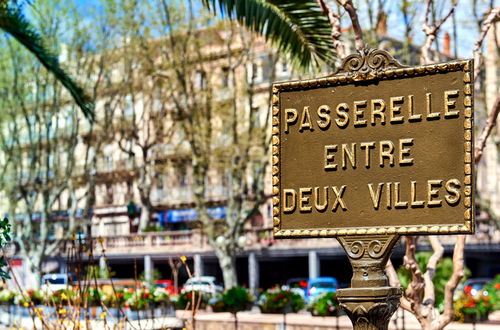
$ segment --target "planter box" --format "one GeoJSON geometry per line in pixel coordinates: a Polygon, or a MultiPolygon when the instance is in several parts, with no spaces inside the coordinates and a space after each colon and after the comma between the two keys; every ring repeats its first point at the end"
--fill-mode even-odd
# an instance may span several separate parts
{"type": "Polygon", "coordinates": [[[483,322],[488,320],[488,314],[471,314],[465,313],[464,316],[464,323],[472,323],[483,322]]]}

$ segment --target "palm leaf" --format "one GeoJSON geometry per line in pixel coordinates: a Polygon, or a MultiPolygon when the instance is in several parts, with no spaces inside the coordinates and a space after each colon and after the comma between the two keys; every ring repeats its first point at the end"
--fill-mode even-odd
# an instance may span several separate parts
{"type": "Polygon", "coordinates": [[[53,74],[56,78],[69,92],[87,119],[94,119],[94,104],[90,98],[86,95],[82,88],[78,86],[64,70],[60,66],[57,56],[53,54],[44,47],[42,39],[38,32],[34,30],[30,23],[24,16],[19,8],[13,8],[4,5],[0,10],[0,28],[9,34],[30,51],[42,64],[47,70],[53,74]]]}
{"type": "Polygon", "coordinates": [[[279,51],[289,56],[293,64],[303,69],[308,69],[312,66],[320,66],[322,61],[333,68],[336,55],[333,51],[333,46],[331,34],[332,28],[327,18],[314,0],[295,1],[279,0],[203,0],[204,6],[215,13],[219,10],[226,18],[235,18],[252,31],[259,33],[276,45],[279,51]]]}

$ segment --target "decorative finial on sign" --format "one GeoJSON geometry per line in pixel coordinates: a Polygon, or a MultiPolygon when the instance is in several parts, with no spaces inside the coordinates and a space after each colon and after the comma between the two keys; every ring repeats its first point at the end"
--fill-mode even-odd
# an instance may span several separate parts
{"type": "Polygon", "coordinates": [[[352,54],[346,57],[337,71],[332,75],[344,75],[352,77],[355,81],[375,79],[377,77],[377,73],[389,69],[405,68],[406,66],[402,65],[387,52],[383,50],[368,49],[364,49],[357,54],[352,54]]]}

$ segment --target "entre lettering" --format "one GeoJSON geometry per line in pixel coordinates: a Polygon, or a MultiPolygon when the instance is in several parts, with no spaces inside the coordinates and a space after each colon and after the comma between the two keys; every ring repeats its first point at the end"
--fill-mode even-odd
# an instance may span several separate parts
{"type": "Polygon", "coordinates": [[[414,144],[414,138],[404,138],[394,142],[389,140],[385,140],[376,142],[372,141],[357,143],[355,142],[351,143],[324,145],[324,171],[335,171],[340,168],[344,170],[348,168],[356,169],[360,165],[369,168],[376,164],[381,167],[388,166],[412,166],[415,160],[411,157],[411,151],[410,147],[414,144]],[[341,162],[336,162],[339,157],[341,162]]]}
{"type": "Polygon", "coordinates": [[[350,125],[354,127],[365,127],[390,124],[394,125],[401,124],[406,121],[412,123],[419,122],[425,119],[429,121],[444,119],[451,119],[460,117],[460,109],[457,109],[457,99],[459,95],[459,90],[447,90],[438,96],[428,93],[423,96],[418,108],[415,104],[415,95],[395,96],[385,99],[356,100],[350,103],[343,102],[333,105],[324,104],[315,109],[305,105],[302,109],[290,108],[284,109],[284,132],[289,133],[293,126],[299,133],[313,132],[317,129],[324,131],[336,125],[340,129],[344,129],[350,125]],[[436,102],[439,101],[442,107],[436,102]]]}

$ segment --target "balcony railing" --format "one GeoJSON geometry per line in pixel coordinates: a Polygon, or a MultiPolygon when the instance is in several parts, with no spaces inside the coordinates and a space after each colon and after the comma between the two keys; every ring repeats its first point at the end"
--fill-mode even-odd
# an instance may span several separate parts
{"type": "MultiPolygon", "coordinates": [[[[206,236],[199,229],[189,231],[178,231],[156,232],[138,234],[120,235],[94,238],[94,256],[100,256],[103,247],[107,256],[139,255],[152,254],[179,255],[208,252],[212,250],[206,236]]],[[[256,250],[260,249],[297,251],[303,249],[341,248],[336,239],[332,238],[298,239],[274,240],[272,233],[272,228],[263,228],[261,229],[251,229],[244,231],[243,235],[246,239],[244,250],[256,250]]],[[[467,238],[467,247],[475,249],[487,249],[494,245],[500,245],[500,231],[496,230],[488,239],[481,235],[472,235],[467,238]]],[[[59,255],[67,255],[74,254],[72,241],[61,242],[59,255]]],[[[456,241],[456,237],[452,235],[440,236],[440,240],[442,244],[452,249],[456,241]]],[[[5,251],[11,256],[16,253],[15,245],[10,244],[5,251]]],[[[429,245],[426,236],[420,236],[421,245],[429,245]]],[[[83,254],[88,253],[88,242],[82,241],[84,248],[83,254]]]]}

